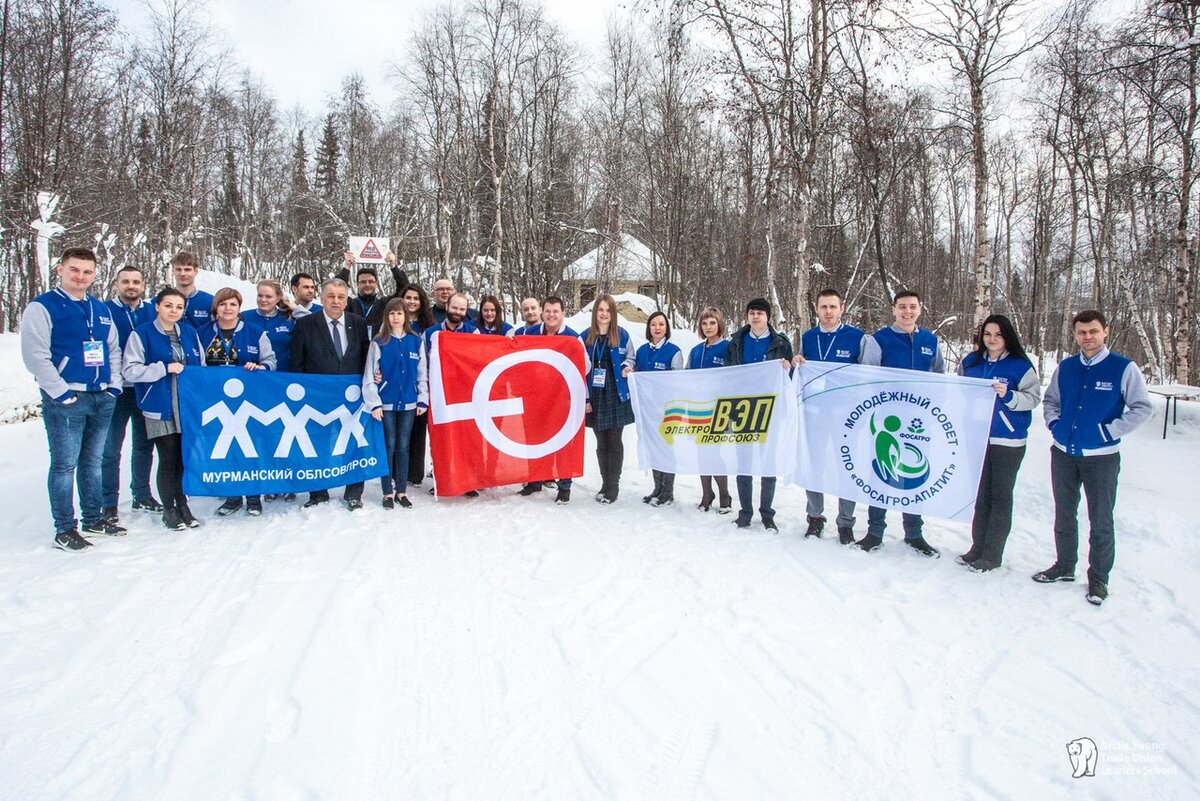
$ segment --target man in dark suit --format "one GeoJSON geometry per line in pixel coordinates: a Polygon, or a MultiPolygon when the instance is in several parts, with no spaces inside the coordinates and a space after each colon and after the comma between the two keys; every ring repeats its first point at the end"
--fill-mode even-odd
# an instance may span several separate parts
{"type": "MultiPolygon", "coordinates": [[[[346,312],[349,299],[346,281],[335,278],[322,283],[321,310],[297,320],[292,337],[291,366],[293,372],[306,373],[362,376],[368,351],[367,323],[361,316],[346,312]]],[[[344,499],[350,510],[360,509],[362,505],[363,481],[345,486],[344,499]]],[[[329,501],[329,494],[327,490],[310,492],[305,509],[329,501]]]]}

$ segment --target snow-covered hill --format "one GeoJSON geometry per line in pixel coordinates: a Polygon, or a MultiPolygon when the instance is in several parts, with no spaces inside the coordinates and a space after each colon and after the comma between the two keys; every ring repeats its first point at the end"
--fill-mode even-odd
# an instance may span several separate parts
{"type": "Polygon", "coordinates": [[[361,513],[272,502],[261,518],[216,519],[214,498],[193,502],[206,524],[196,531],[169,534],[151,518],[122,511],[132,533],[76,556],[51,549],[44,432],[39,420],[0,427],[0,470],[6,521],[0,541],[0,798],[24,801],[80,799],[876,799],[1195,799],[1200,728],[1194,681],[1200,657],[1200,527],[1190,503],[1200,468],[1200,408],[1184,403],[1179,426],[1161,441],[1161,414],[1127,440],[1117,512],[1118,552],[1109,601],[1100,609],[1085,603],[1081,584],[1040,586],[1028,576],[1053,561],[1047,437],[1038,425],[1017,488],[1017,519],[1003,570],[974,576],[951,560],[968,545],[966,526],[930,521],[926,535],[945,555],[929,562],[899,544],[896,520],[881,551],[871,555],[803,537],[804,498],[798,487],[779,490],[780,536],[697,511],[698,481],[680,476],[677,506],[655,511],[639,502],[651,480],[634,466],[635,433],[625,432],[627,460],[620,502],[603,508],[590,499],[599,483],[589,436],[587,470],[567,507],[555,507],[551,494],[520,499],[513,488],[438,503],[418,491],[413,511],[383,511],[373,482],[361,513]],[[1082,736],[1097,742],[1098,776],[1073,780],[1065,744],[1082,736]]]}

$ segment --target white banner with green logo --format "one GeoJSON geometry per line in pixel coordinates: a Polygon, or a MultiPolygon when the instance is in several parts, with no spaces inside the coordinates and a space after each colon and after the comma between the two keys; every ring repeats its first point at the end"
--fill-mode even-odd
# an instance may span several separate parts
{"type": "Polygon", "coordinates": [[[796,385],[801,413],[798,468],[793,481],[807,489],[874,506],[954,520],[971,520],[987,444],[996,394],[987,380],[862,365],[809,362],[797,369],[796,385]]]}
{"type": "Polygon", "coordinates": [[[796,466],[797,411],[795,390],[787,370],[776,360],[744,366],[691,370],[634,373],[629,377],[637,430],[639,467],[680,474],[711,475],[791,476],[796,466]]]}

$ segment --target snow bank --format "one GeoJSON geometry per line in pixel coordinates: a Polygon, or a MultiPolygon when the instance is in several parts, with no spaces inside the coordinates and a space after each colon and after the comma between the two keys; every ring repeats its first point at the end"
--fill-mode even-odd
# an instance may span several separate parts
{"type": "Polygon", "coordinates": [[[40,415],[40,398],[37,386],[32,377],[25,369],[20,354],[20,338],[18,333],[0,333],[0,424],[18,422],[40,415]]]}
{"type": "Polygon", "coordinates": [[[202,269],[197,272],[195,284],[200,290],[213,294],[220,289],[226,287],[237,289],[242,297],[242,311],[249,310],[256,308],[257,287],[254,283],[242,280],[229,275],[209,270],[202,269]]]}

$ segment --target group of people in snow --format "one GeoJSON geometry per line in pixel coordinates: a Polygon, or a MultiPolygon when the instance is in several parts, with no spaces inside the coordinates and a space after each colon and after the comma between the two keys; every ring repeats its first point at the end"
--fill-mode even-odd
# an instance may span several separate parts
{"type": "MultiPolygon", "coordinates": [[[[200,261],[183,251],[170,262],[174,283],[146,301],[144,274],[132,265],[117,272],[114,297],[104,302],[89,294],[96,277],[96,254],[85,248],[64,249],[56,267],[60,285],[34,299],[25,310],[21,327],[22,358],[39,386],[50,454],[48,487],[57,547],[73,552],[91,548],[90,535],[124,536],[118,513],[121,455],[127,432],[131,443],[131,510],[159,513],[166,528],[180,530],[200,525],[184,493],[177,376],[187,369],[218,365],[260,370],[361,376],[366,406],[384,428],[389,473],[381,479],[384,508],[412,508],[407,490],[426,479],[427,361],[432,338],[439,330],[503,336],[567,336],[581,339],[588,361],[586,425],[593,429],[602,484],[594,499],[603,505],[617,502],[624,459],[623,431],[634,419],[627,380],[631,372],[711,368],[777,360],[785,370],[807,361],[856,363],[935,373],[946,370],[939,337],[918,324],[923,309],[918,292],[898,291],[892,302],[893,324],[870,334],[843,321],[845,302],[837,289],[825,289],[816,298],[817,324],[801,336],[801,353],[771,323],[772,305],[760,297],[746,304],[743,324],[730,336],[721,310],[708,306],[696,321],[701,341],[686,354],[672,341],[668,316],[657,310],[646,320],[645,343],[635,349],[609,294],[595,298],[587,331],[576,332],[565,324],[566,305],[561,297],[527,298],[520,303],[521,325],[507,323],[498,297],[486,295],[475,309],[447,277],[434,282],[432,300],[386,256],[396,291],[381,297],[378,272],[347,253],[339,275],[320,281],[305,272],[292,277],[290,299],[277,281],[258,281],[255,309],[243,312],[240,291],[225,287],[210,295],[195,286],[200,261]],[[157,452],[156,500],[149,475],[157,452]],[[76,518],[73,491],[77,484],[82,520],[76,518]]],[[[1051,463],[1056,561],[1032,577],[1040,583],[1073,582],[1079,546],[1078,504],[1086,493],[1090,528],[1086,599],[1097,606],[1105,600],[1114,558],[1114,519],[1121,438],[1149,419],[1152,408],[1142,375],[1133,361],[1106,348],[1109,325],[1100,310],[1076,313],[1072,325],[1079,351],[1059,364],[1045,390],[1009,318],[994,313],[978,328],[974,349],[959,364],[959,374],[991,380],[996,399],[968,549],[955,560],[980,574],[1000,567],[1012,522],[1013,493],[1035,407],[1041,402],[1052,437],[1051,463]]],[[[887,510],[869,506],[866,534],[855,540],[855,501],[838,499],[835,523],[839,542],[871,553],[882,546],[887,510]]],[[[699,510],[733,513],[728,476],[702,476],[699,510]]],[[[940,552],[924,538],[922,516],[903,513],[904,542],[923,556],[937,558],[940,552]]],[[[777,479],[759,478],[758,517],[765,530],[778,532],[773,505],[777,479]]],[[[738,528],[750,528],[754,513],[754,478],[737,475],[738,528]]],[[[653,489],[642,501],[659,508],[675,501],[675,475],[654,470],[653,489]]],[[[823,494],[807,491],[807,537],[822,537],[826,521],[823,494]]],[[[261,514],[266,496],[225,498],[217,514],[261,514]]],[[[361,509],[364,484],[346,485],[342,497],[349,510],[361,509]]],[[[570,503],[572,479],[552,481],[558,504],[570,503]]],[[[305,508],[329,502],[328,489],[310,493],[305,508]]],[[[518,491],[527,498],[543,492],[543,482],[530,482],[518,491]]]]}

